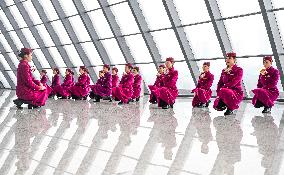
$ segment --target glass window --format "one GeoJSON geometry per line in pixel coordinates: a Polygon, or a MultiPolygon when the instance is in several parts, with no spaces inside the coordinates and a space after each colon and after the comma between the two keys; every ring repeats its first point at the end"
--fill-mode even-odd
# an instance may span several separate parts
{"type": "Polygon", "coordinates": [[[36,10],[31,1],[27,1],[23,2],[23,4],[25,8],[28,13],[30,18],[32,19],[33,23],[34,24],[38,24],[42,23],[42,22],[36,10]]]}
{"type": "Polygon", "coordinates": [[[130,8],[127,3],[123,3],[121,4],[115,5],[110,7],[115,16],[116,19],[121,29],[122,33],[122,34],[126,35],[124,34],[138,33],[139,31],[139,29],[135,20],[130,9],[130,8]],[[124,13],[121,13],[122,12],[124,13]]]}
{"type": "Polygon", "coordinates": [[[182,89],[191,91],[191,90],[195,88],[195,84],[194,83],[189,69],[186,63],[187,62],[176,62],[174,66],[177,71],[178,69],[179,76],[178,74],[178,78],[177,85],[178,89],[182,89]]]}
{"type": "Polygon", "coordinates": [[[199,22],[206,21],[210,20],[210,18],[204,1],[194,0],[190,1],[180,0],[174,0],[175,5],[182,23],[183,24],[189,24],[199,22]],[[197,14],[199,15],[196,15],[197,14]]]}
{"type": "Polygon", "coordinates": [[[283,39],[284,35],[284,11],[282,10],[283,11],[279,11],[275,12],[276,17],[278,26],[282,37],[282,42],[284,46],[284,37],[283,39]]]}
{"type": "Polygon", "coordinates": [[[23,33],[25,37],[29,43],[30,47],[33,48],[39,48],[39,46],[33,35],[29,29],[27,28],[25,28],[21,30],[23,33]]]}
{"type": "Polygon", "coordinates": [[[86,11],[92,10],[95,9],[100,8],[100,6],[98,2],[99,1],[93,0],[82,0],[83,5],[86,11]]]}
{"type": "Polygon", "coordinates": [[[227,17],[232,16],[245,14],[249,13],[261,11],[260,10],[259,4],[257,0],[249,0],[251,1],[243,0],[218,0],[219,7],[221,11],[221,13],[223,17],[227,17]]]}
{"type": "Polygon", "coordinates": [[[24,20],[17,7],[15,6],[11,6],[9,7],[8,7],[12,14],[19,27],[19,28],[26,27],[27,27],[27,25],[24,20]]]}
{"type": "Polygon", "coordinates": [[[110,58],[112,64],[123,64],[125,63],[125,59],[118,45],[116,40],[114,39],[109,39],[105,40],[102,40],[102,44],[103,44],[110,58]]]}
{"type": "Polygon", "coordinates": [[[0,62],[3,66],[5,70],[11,70],[10,66],[9,65],[6,60],[2,54],[0,54],[0,62]]]}
{"type": "Polygon", "coordinates": [[[38,0],[42,6],[44,10],[45,13],[50,21],[52,20],[59,19],[58,15],[57,14],[55,9],[54,8],[52,3],[51,2],[51,1],[42,0],[38,0]]]}
{"type": "MultiPolygon", "coordinates": [[[[254,57],[256,58],[249,57],[251,58],[239,59],[238,60],[238,64],[242,67],[244,71],[244,75],[243,78],[246,88],[248,95],[249,93],[252,98],[253,94],[251,91],[257,87],[257,84],[259,76],[260,71],[263,67],[262,61],[262,57],[254,57]],[[253,63],[253,64],[250,63],[254,62],[253,63]]],[[[283,88],[282,88],[280,80],[278,82],[278,87],[281,92],[283,92],[283,88]]],[[[273,65],[274,66],[272,67],[277,68],[274,60],[273,65]]]]}
{"type": "Polygon", "coordinates": [[[9,6],[15,4],[14,0],[5,0],[6,5],[9,6]]]}
{"type": "Polygon", "coordinates": [[[191,47],[194,53],[196,59],[218,57],[222,57],[223,55],[217,38],[213,27],[212,23],[206,23],[208,24],[203,24],[192,26],[186,27],[184,28],[188,39],[190,42],[191,47]]]}
{"type": "Polygon", "coordinates": [[[68,55],[70,59],[73,64],[74,65],[78,67],[84,65],[74,46],[75,45],[66,45],[65,47],[64,45],[65,51],[66,49],[68,55]]]}
{"type": "Polygon", "coordinates": [[[1,70],[0,73],[0,80],[2,83],[5,89],[6,88],[11,88],[11,87],[3,74],[1,70]]]}
{"type": "Polygon", "coordinates": [[[154,64],[152,63],[150,64],[140,64],[136,65],[139,66],[141,71],[143,75],[143,78],[147,86],[149,85],[153,85],[156,79],[156,77],[157,73],[158,73],[156,68],[154,64]]]}
{"type": "Polygon", "coordinates": [[[22,43],[21,42],[21,41],[17,35],[15,31],[12,31],[8,33],[11,37],[14,42],[14,43],[17,47],[18,51],[19,50],[24,47],[22,43]]]}
{"type": "Polygon", "coordinates": [[[103,63],[93,43],[87,42],[89,43],[83,43],[81,44],[90,61],[92,63],[90,64],[94,66],[97,65],[102,65],[103,63]]]}
{"type": "Polygon", "coordinates": [[[61,21],[53,21],[55,22],[51,22],[51,24],[55,30],[60,39],[61,43],[64,44],[68,44],[72,43],[72,42],[69,37],[61,21]]]}
{"type": "Polygon", "coordinates": [[[91,39],[81,19],[79,16],[73,16],[75,17],[70,17],[69,20],[79,40],[79,41],[83,42],[86,41],[90,41],[91,39]]]}
{"type": "Polygon", "coordinates": [[[35,26],[40,35],[44,42],[46,47],[54,46],[55,45],[52,40],[48,32],[43,24],[41,25],[35,26]]]}
{"type": "Polygon", "coordinates": [[[9,44],[5,38],[3,34],[0,34],[0,41],[3,46],[5,51],[7,52],[11,52],[12,50],[12,49],[9,44]]]}
{"type": "Polygon", "coordinates": [[[104,38],[113,37],[113,35],[108,23],[102,11],[103,10],[97,10],[95,11],[94,11],[87,13],[89,16],[92,22],[94,27],[96,30],[99,37],[100,38],[104,38]]]}
{"type": "Polygon", "coordinates": [[[272,0],[273,4],[273,7],[276,8],[283,8],[284,6],[284,1],[282,0],[272,0]]]}
{"type": "Polygon", "coordinates": [[[109,4],[120,3],[118,2],[126,1],[124,0],[107,0],[109,4]]]}
{"type": "Polygon", "coordinates": [[[77,10],[73,2],[71,1],[73,0],[59,0],[61,6],[66,15],[66,16],[70,16],[73,15],[78,14],[77,10]]]}
{"type": "Polygon", "coordinates": [[[162,60],[166,60],[167,57],[172,57],[176,59],[174,60],[184,60],[184,56],[183,55],[176,37],[174,31],[171,29],[167,30],[165,30],[154,32],[151,33],[156,43],[160,53],[162,57],[162,60]]]}
{"type": "Polygon", "coordinates": [[[45,55],[44,55],[40,49],[35,49],[34,51],[33,49],[33,54],[35,54],[43,69],[44,68],[50,68],[50,66],[47,60],[46,59],[45,55]]]}
{"type": "MultiPolygon", "coordinates": [[[[66,67],[66,65],[57,49],[58,48],[52,47],[50,48],[48,48],[48,50],[50,53],[52,57],[52,58],[55,62],[58,67],[66,67]]],[[[66,59],[68,59],[67,57],[66,59]]]]}
{"type": "Polygon", "coordinates": [[[14,71],[7,71],[8,74],[14,84],[18,83],[17,82],[16,75],[12,72],[14,71]]]}
{"type": "Polygon", "coordinates": [[[7,31],[12,30],[13,30],[13,28],[11,24],[7,18],[4,12],[2,11],[4,10],[0,10],[0,17],[1,23],[2,21],[7,31]]]}
{"type": "Polygon", "coordinates": [[[237,55],[249,55],[268,54],[272,54],[272,52],[266,29],[261,15],[253,15],[255,16],[251,16],[239,18],[235,19],[225,20],[225,24],[232,43],[233,48],[237,55]]]}
{"type": "Polygon", "coordinates": [[[167,14],[163,5],[162,1],[146,0],[138,0],[140,6],[142,10],[148,24],[150,29],[154,30],[155,29],[159,29],[164,28],[171,27],[171,23],[170,22],[167,14]]]}
{"type": "Polygon", "coordinates": [[[135,62],[139,63],[148,62],[153,62],[152,58],[144,41],[141,34],[137,35],[127,36],[125,38],[128,45],[135,60],[135,62]]]}
{"type": "Polygon", "coordinates": [[[17,56],[13,53],[8,53],[8,54],[15,66],[16,68],[18,66],[19,62],[19,60],[17,56]]]}

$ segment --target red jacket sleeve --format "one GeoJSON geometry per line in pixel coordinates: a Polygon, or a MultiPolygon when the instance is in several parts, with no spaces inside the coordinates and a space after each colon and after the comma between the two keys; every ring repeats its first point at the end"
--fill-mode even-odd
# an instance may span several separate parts
{"type": "Polygon", "coordinates": [[[39,87],[36,83],[35,85],[34,79],[35,80],[32,75],[30,68],[27,64],[22,64],[20,68],[21,69],[20,73],[21,71],[21,79],[27,87],[32,88],[30,89],[40,90],[40,85],[39,87]]]}
{"type": "Polygon", "coordinates": [[[263,86],[262,82],[261,81],[261,75],[260,73],[257,85],[257,88],[262,88],[263,86]]]}

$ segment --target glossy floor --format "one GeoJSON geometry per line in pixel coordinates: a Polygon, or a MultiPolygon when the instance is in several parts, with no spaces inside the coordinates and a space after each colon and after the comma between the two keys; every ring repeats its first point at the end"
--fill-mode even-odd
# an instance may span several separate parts
{"type": "Polygon", "coordinates": [[[88,174],[92,175],[103,174],[108,175],[112,174],[129,175],[135,174],[156,175],[217,175],[221,174],[250,175],[284,175],[284,135],[283,131],[284,121],[284,104],[276,104],[271,115],[263,116],[261,110],[255,110],[249,102],[243,102],[238,112],[233,116],[224,117],[221,112],[214,111],[211,104],[208,109],[191,109],[191,98],[181,98],[177,100],[174,109],[162,110],[148,103],[148,97],[142,98],[140,102],[121,106],[105,101],[96,104],[90,101],[48,100],[47,105],[37,110],[17,110],[12,101],[15,97],[15,91],[0,91],[0,174],[31,174],[35,175],[42,174],[74,174],[81,175],[88,174]]]}

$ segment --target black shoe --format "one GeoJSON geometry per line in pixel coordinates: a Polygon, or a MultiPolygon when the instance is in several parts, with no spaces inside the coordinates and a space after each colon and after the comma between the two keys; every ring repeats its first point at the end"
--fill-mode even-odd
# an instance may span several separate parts
{"type": "Polygon", "coordinates": [[[262,113],[271,113],[271,107],[264,107],[264,111],[263,109],[262,113]]]}
{"type": "Polygon", "coordinates": [[[36,105],[29,104],[28,107],[28,109],[33,109],[40,108],[40,106],[36,106],[36,105]]]}
{"type": "Polygon", "coordinates": [[[95,98],[95,95],[92,91],[89,96],[92,100],[93,99],[95,98]]]}
{"type": "Polygon", "coordinates": [[[141,97],[137,97],[136,100],[136,102],[139,102],[140,98],[141,97]]]}
{"type": "Polygon", "coordinates": [[[113,101],[111,97],[109,100],[109,102],[112,102],[113,101]]]}
{"type": "Polygon", "coordinates": [[[67,99],[69,97],[66,97],[62,96],[61,99],[67,99]]]}
{"type": "Polygon", "coordinates": [[[121,100],[118,104],[118,105],[122,105],[123,103],[121,100]]]}
{"type": "Polygon", "coordinates": [[[14,103],[18,109],[22,109],[24,108],[20,106],[23,104],[23,101],[19,100],[21,99],[16,99],[12,101],[14,102],[14,103]]]}
{"type": "Polygon", "coordinates": [[[166,105],[162,106],[162,109],[168,109],[169,107],[169,105],[166,105]]]}
{"type": "Polygon", "coordinates": [[[169,104],[170,108],[174,108],[173,107],[174,104],[170,104],[170,106],[169,104]]]}
{"type": "Polygon", "coordinates": [[[226,115],[232,115],[233,114],[233,110],[227,109],[225,113],[223,114],[226,115]]]}
{"type": "Polygon", "coordinates": [[[255,108],[259,108],[264,107],[264,104],[258,100],[257,100],[255,105],[254,106],[255,108]]]}
{"type": "Polygon", "coordinates": [[[54,98],[55,95],[49,95],[48,98],[54,98]]]}
{"type": "Polygon", "coordinates": [[[205,107],[209,107],[210,102],[211,103],[210,99],[206,104],[205,107]]]}
{"type": "Polygon", "coordinates": [[[134,102],[134,99],[129,99],[128,103],[129,102],[134,102]]]}
{"type": "Polygon", "coordinates": [[[87,100],[88,95],[82,98],[83,100],[87,100]]]}
{"type": "Polygon", "coordinates": [[[100,98],[97,98],[93,101],[96,102],[100,102],[100,98]]]}
{"type": "Polygon", "coordinates": [[[199,108],[205,108],[207,106],[203,103],[201,103],[196,107],[199,108]]]}

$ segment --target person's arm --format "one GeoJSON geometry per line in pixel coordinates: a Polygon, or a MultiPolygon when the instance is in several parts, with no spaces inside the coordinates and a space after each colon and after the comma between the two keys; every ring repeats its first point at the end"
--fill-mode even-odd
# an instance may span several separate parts
{"type": "Polygon", "coordinates": [[[238,68],[236,71],[235,77],[232,79],[233,80],[229,82],[224,85],[225,88],[231,88],[235,86],[242,81],[243,74],[243,70],[242,68],[238,68]]]}
{"type": "Polygon", "coordinates": [[[261,74],[260,74],[258,79],[257,88],[263,88],[263,85],[261,81],[261,74]]]}
{"type": "Polygon", "coordinates": [[[20,70],[21,74],[21,79],[27,87],[28,87],[35,90],[40,90],[40,86],[34,83],[36,82],[32,81],[34,80],[31,73],[30,67],[27,65],[21,65],[20,69],[21,71],[20,70]]]}
{"type": "Polygon", "coordinates": [[[268,88],[272,88],[276,86],[277,86],[278,80],[279,82],[280,75],[278,70],[276,68],[271,74],[269,78],[269,82],[268,82],[266,87],[268,88]]]}

